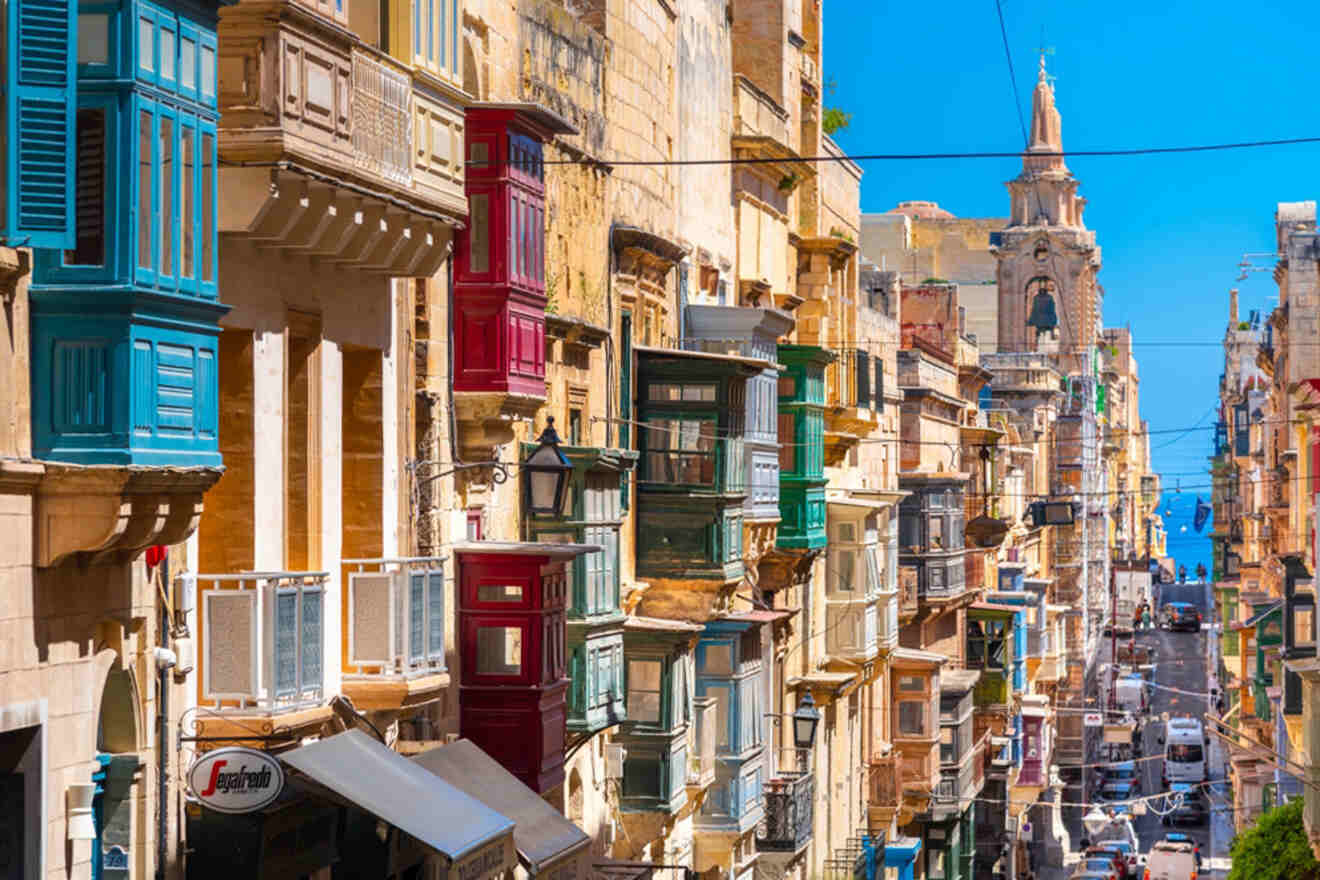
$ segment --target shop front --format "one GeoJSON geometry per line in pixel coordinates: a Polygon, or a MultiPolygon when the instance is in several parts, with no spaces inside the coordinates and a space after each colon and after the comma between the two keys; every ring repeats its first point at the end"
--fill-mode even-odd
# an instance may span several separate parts
{"type": "Polygon", "coordinates": [[[200,756],[189,775],[190,800],[187,808],[188,880],[231,880],[236,877],[270,880],[309,876],[320,879],[375,877],[391,880],[494,880],[518,865],[512,820],[361,731],[354,729],[275,755],[250,749],[222,749],[200,756]]]}

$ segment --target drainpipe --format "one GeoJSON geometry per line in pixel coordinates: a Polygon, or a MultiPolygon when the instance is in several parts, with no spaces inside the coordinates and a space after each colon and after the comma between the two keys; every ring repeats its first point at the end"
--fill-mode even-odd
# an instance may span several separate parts
{"type": "MultiPolygon", "coordinates": [[[[158,687],[157,779],[158,787],[158,812],[156,880],[165,880],[168,842],[168,762],[167,743],[169,738],[168,725],[168,695],[170,666],[157,661],[158,687]]],[[[168,650],[170,631],[169,609],[163,593],[157,597],[161,604],[158,641],[161,649],[168,650]]],[[[162,578],[167,577],[169,560],[167,555],[158,566],[154,576],[162,578]]]]}

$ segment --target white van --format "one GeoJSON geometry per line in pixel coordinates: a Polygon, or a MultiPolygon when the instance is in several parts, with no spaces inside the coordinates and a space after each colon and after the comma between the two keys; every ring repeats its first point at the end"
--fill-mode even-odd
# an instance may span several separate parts
{"type": "Polygon", "coordinates": [[[1164,759],[1163,782],[1166,787],[1172,782],[1199,783],[1208,780],[1206,754],[1206,737],[1200,720],[1188,717],[1173,717],[1167,721],[1164,740],[1164,759]]]}

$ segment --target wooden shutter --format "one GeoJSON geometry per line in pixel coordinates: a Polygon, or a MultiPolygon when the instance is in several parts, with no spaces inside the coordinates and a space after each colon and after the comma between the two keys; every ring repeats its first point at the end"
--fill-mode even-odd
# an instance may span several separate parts
{"type": "Polygon", "coordinates": [[[856,362],[856,407],[868,406],[872,398],[870,388],[871,370],[869,353],[860,350],[855,352],[856,362]]]}
{"type": "Polygon", "coordinates": [[[883,412],[884,408],[884,362],[882,358],[877,356],[874,361],[874,386],[873,390],[874,398],[874,408],[877,413],[883,412]]]}
{"type": "Polygon", "coordinates": [[[8,10],[5,114],[6,124],[6,196],[4,234],[10,246],[65,249],[74,248],[76,113],[76,5],[70,0],[11,0],[8,10]]]}

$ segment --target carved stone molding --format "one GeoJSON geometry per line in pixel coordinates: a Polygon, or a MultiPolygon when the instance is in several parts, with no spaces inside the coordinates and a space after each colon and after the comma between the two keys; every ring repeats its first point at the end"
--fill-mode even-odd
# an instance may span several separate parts
{"type": "MultiPolygon", "coordinates": [[[[35,565],[45,568],[74,563],[85,566],[130,561],[149,546],[178,544],[192,534],[200,519],[203,495],[224,473],[220,468],[201,468],[82,466],[69,464],[32,462],[42,473],[33,488],[36,538],[35,565]]],[[[7,474],[15,463],[8,463],[7,474]]]]}

